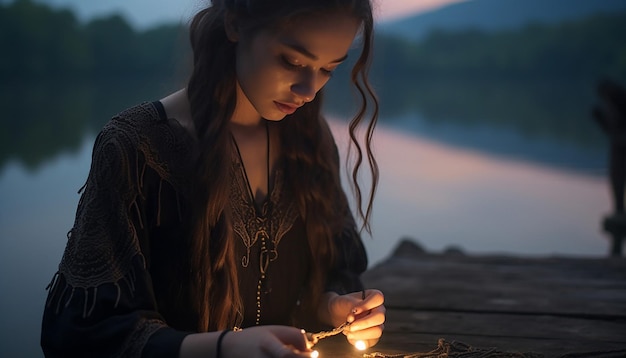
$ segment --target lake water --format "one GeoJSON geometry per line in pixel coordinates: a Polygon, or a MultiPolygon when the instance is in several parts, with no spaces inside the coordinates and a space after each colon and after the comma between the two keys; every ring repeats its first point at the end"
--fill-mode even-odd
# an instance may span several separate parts
{"type": "MultiPolygon", "coordinates": [[[[428,251],[442,251],[453,246],[471,254],[503,254],[534,256],[604,256],[608,253],[609,241],[600,230],[600,219],[611,210],[612,205],[606,178],[601,174],[601,163],[591,164],[591,159],[583,170],[539,164],[523,159],[515,159],[487,153],[481,149],[455,146],[432,140],[410,131],[382,126],[376,135],[376,151],[381,173],[381,178],[374,208],[372,237],[364,237],[372,265],[388,257],[401,239],[407,237],[417,241],[428,251]]],[[[343,131],[336,125],[335,130],[341,148],[346,148],[347,138],[340,135],[343,131]]],[[[562,148],[561,158],[571,156],[576,149],[562,148]]]]}
{"type": "MultiPolygon", "coordinates": [[[[455,128],[426,130],[430,127],[411,128],[400,121],[393,125],[380,125],[375,138],[376,151],[381,171],[381,180],[375,203],[372,237],[363,236],[372,266],[383,261],[403,237],[413,238],[430,251],[441,251],[453,245],[473,254],[500,253],[537,256],[555,255],[606,256],[610,242],[600,230],[600,220],[612,209],[606,180],[603,175],[603,156],[578,154],[576,149],[560,148],[562,159],[552,163],[543,163],[522,156],[491,154],[486,150],[467,144],[456,145],[440,134],[455,128]],[[575,169],[568,165],[572,156],[583,161],[582,168],[575,169]]],[[[40,321],[46,293],[45,288],[56,269],[66,242],[66,234],[71,226],[79,197],[77,191],[87,177],[94,135],[85,136],[75,149],[61,151],[36,166],[26,166],[15,160],[7,161],[0,169],[0,284],[2,288],[0,357],[40,357],[39,340],[40,321]]],[[[345,148],[346,140],[341,122],[332,122],[341,149],[345,148]]],[[[481,135],[478,130],[461,132],[475,136],[481,135]]],[[[508,143],[514,143],[516,136],[509,133],[508,143]]],[[[496,136],[502,140],[505,133],[496,136]]]]}

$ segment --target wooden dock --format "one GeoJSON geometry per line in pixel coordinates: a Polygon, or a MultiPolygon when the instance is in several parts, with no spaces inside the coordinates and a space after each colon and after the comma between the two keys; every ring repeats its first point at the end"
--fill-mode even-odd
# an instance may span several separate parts
{"type": "MultiPolygon", "coordinates": [[[[426,253],[413,243],[404,240],[389,259],[367,271],[364,276],[366,286],[380,289],[386,296],[387,318],[384,334],[379,344],[364,352],[372,358],[375,352],[383,353],[379,357],[460,357],[476,357],[588,357],[601,358],[626,357],[626,259],[614,257],[595,259],[555,257],[527,258],[512,256],[471,256],[456,252],[438,254],[426,253]]],[[[316,345],[321,357],[364,357],[363,352],[358,352],[341,337],[335,337],[316,345]]]]}

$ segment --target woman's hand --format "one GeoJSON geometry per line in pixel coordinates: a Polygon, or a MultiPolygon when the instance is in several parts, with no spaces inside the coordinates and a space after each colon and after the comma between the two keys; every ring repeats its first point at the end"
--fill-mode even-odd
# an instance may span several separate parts
{"type": "Polygon", "coordinates": [[[222,342],[222,357],[257,357],[255,356],[283,358],[311,357],[311,350],[307,348],[306,340],[303,331],[297,328],[282,326],[259,326],[245,329],[238,332],[233,332],[225,337],[222,342]]]}
{"type": "Polygon", "coordinates": [[[364,341],[366,344],[366,348],[373,346],[378,342],[383,332],[385,319],[384,295],[378,290],[366,290],[363,292],[356,292],[344,295],[338,295],[334,293],[326,293],[328,312],[328,318],[331,324],[336,327],[346,322],[350,322],[350,324],[344,332],[349,342],[354,345],[358,341],[364,341]]]}
{"type": "MultiPolygon", "coordinates": [[[[223,338],[221,344],[221,358],[253,357],[274,358],[311,358],[311,351],[307,346],[306,339],[303,331],[294,327],[282,326],[257,326],[238,331],[228,332],[223,338]]],[[[191,334],[184,339],[181,347],[180,358],[208,357],[215,357],[217,348],[217,338],[220,332],[191,334]]]]}

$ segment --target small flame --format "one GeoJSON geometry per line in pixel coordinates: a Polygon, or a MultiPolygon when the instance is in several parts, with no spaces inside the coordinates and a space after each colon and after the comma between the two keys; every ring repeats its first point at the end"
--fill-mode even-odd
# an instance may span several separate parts
{"type": "Polygon", "coordinates": [[[355,348],[360,351],[367,349],[367,345],[365,341],[361,340],[359,340],[355,342],[355,348]]]}
{"type": "Polygon", "coordinates": [[[317,350],[313,350],[311,353],[311,358],[318,358],[319,356],[319,352],[317,350]]]}

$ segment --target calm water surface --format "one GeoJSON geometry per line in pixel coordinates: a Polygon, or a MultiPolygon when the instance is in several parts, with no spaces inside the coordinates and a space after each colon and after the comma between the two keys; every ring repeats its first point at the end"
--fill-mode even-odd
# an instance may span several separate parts
{"type": "MultiPolygon", "coordinates": [[[[599,230],[600,220],[611,208],[606,181],[601,175],[554,168],[521,160],[508,160],[476,150],[462,149],[398,130],[381,126],[376,136],[376,151],[382,175],[373,218],[373,235],[364,237],[370,260],[370,267],[384,260],[402,237],[412,237],[430,251],[440,251],[450,246],[462,247],[468,253],[501,253],[538,256],[553,255],[604,256],[608,251],[608,240],[599,230]]],[[[46,294],[45,288],[56,269],[66,242],[66,234],[71,226],[79,197],[77,191],[86,178],[90,164],[93,136],[89,136],[75,152],[61,154],[34,169],[26,169],[15,161],[8,162],[0,171],[0,284],[2,288],[0,357],[40,357],[39,334],[41,316],[46,294]]],[[[342,124],[334,122],[333,127],[342,151],[346,143],[342,124]]]]}
{"type": "Polygon", "coordinates": [[[500,253],[534,256],[558,255],[589,256],[604,256],[608,251],[608,242],[599,229],[601,216],[607,213],[611,206],[606,180],[595,174],[584,174],[542,166],[523,161],[513,161],[475,151],[453,147],[397,131],[386,129],[377,134],[377,150],[381,172],[381,180],[374,213],[372,238],[365,239],[373,265],[388,256],[402,236],[414,238],[429,251],[440,251],[452,246],[460,248],[469,253],[485,254],[500,253]]]}

